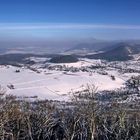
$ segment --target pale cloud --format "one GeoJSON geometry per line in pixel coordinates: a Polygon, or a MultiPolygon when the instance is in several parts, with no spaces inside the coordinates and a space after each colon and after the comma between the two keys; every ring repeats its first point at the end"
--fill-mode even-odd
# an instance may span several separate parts
{"type": "Polygon", "coordinates": [[[17,24],[13,23],[15,24],[0,24],[0,30],[40,30],[42,29],[51,30],[55,29],[60,30],[71,29],[75,30],[80,29],[86,30],[91,29],[115,29],[130,30],[140,30],[140,25],[121,25],[109,24],[111,25],[107,24],[17,24]]]}

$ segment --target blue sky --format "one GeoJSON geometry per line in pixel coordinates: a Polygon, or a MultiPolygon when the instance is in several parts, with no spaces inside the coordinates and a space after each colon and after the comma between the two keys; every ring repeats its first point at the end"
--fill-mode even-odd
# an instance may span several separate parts
{"type": "Polygon", "coordinates": [[[52,38],[56,39],[61,38],[77,38],[79,37],[84,38],[92,37],[102,39],[139,39],[140,35],[140,17],[139,19],[140,11],[140,0],[0,0],[0,37],[7,38],[26,38],[24,37],[31,38],[52,38]]]}

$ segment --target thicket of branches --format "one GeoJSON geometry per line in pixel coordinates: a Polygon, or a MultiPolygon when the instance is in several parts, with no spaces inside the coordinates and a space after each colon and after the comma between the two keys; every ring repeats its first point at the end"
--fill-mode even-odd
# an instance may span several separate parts
{"type": "Polygon", "coordinates": [[[86,92],[82,93],[82,92],[77,95],[73,94],[73,99],[71,103],[65,103],[49,101],[46,100],[42,101],[27,102],[27,101],[20,100],[13,96],[5,96],[5,90],[1,88],[0,91],[0,140],[140,140],[140,111],[132,111],[124,109],[124,105],[113,102],[105,105],[95,100],[95,95],[94,97],[96,91],[95,87],[88,86],[86,92]]]}

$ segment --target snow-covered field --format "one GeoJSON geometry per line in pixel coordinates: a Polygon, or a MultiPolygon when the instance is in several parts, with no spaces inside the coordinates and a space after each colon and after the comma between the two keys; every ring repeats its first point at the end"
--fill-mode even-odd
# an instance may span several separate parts
{"type": "MultiPolygon", "coordinates": [[[[26,68],[19,68],[12,66],[0,66],[0,85],[1,85],[6,88],[7,94],[10,94],[15,95],[20,97],[24,96],[27,97],[34,96],[38,96],[39,99],[60,100],[66,100],[70,99],[70,92],[75,92],[73,91],[81,90],[86,87],[87,83],[88,84],[92,85],[93,84],[97,87],[98,91],[103,90],[113,90],[122,87],[124,84],[126,79],[130,76],[126,74],[123,76],[119,73],[117,71],[111,70],[107,70],[105,71],[109,74],[107,75],[103,75],[97,72],[96,71],[92,73],[79,71],[74,73],[70,72],[58,71],[54,70],[42,69],[38,69],[42,71],[41,73],[38,73],[26,68]],[[15,89],[11,89],[6,86],[9,85],[13,85],[15,89]],[[111,79],[110,75],[114,75],[115,76],[115,80],[111,79]],[[16,70],[20,70],[20,72],[15,72],[16,70]]],[[[91,62],[91,60],[86,60],[85,62],[81,61],[76,63],[70,64],[65,64],[68,66],[79,67],[85,65],[83,66],[88,66],[92,63],[96,63],[96,61],[91,62]]]]}

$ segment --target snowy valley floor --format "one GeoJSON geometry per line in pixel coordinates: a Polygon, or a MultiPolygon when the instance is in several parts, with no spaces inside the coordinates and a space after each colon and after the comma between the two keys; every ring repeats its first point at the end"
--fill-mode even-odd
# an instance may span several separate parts
{"type": "MultiPolygon", "coordinates": [[[[6,93],[8,94],[15,95],[18,97],[27,97],[36,96],[40,99],[57,100],[61,101],[63,100],[68,101],[71,97],[71,93],[77,91],[83,90],[86,86],[87,84],[94,85],[96,86],[98,91],[107,90],[114,90],[116,89],[124,86],[125,81],[133,75],[138,75],[135,73],[130,73],[132,74],[127,73],[123,74],[118,72],[119,71],[112,68],[103,69],[108,74],[101,74],[101,70],[100,69],[91,71],[92,72],[84,72],[80,71],[76,72],[69,72],[71,71],[66,72],[62,70],[61,71],[57,70],[50,70],[46,68],[41,68],[37,65],[32,66],[35,68],[40,72],[38,73],[28,68],[24,67],[21,68],[12,66],[5,66],[1,65],[0,68],[0,85],[6,89],[6,93]],[[14,87],[15,88],[11,89],[7,87],[9,85],[13,85],[14,87]],[[111,75],[115,76],[115,80],[112,80],[111,75]],[[16,70],[18,70],[21,72],[16,72],[16,70]]],[[[78,68],[84,66],[85,68],[91,65],[95,65],[95,62],[90,60],[85,60],[87,61],[77,62],[78,63],[64,64],[68,67],[74,67],[78,68]]],[[[56,64],[49,64],[52,66],[56,66],[56,64]]]]}

